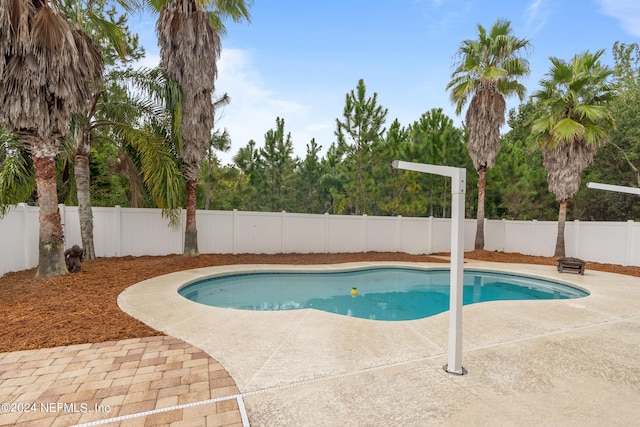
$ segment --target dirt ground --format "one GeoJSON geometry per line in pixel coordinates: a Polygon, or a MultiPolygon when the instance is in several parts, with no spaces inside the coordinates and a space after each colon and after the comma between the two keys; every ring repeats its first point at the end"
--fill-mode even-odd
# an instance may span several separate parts
{"type": "MultiPolygon", "coordinates": [[[[83,263],[81,272],[51,279],[35,279],[35,269],[4,274],[0,279],[0,352],[42,348],[84,343],[93,343],[158,335],[162,334],[126,314],[119,309],[116,302],[118,294],[128,287],[142,280],[176,271],[201,267],[235,264],[319,264],[370,261],[443,262],[440,258],[399,253],[371,253],[330,254],[230,255],[211,254],[194,257],[185,257],[181,255],[108,258],[103,258],[83,263]]],[[[498,262],[557,265],[553,258],[483,251],[465,252],[465,258],[498,262]]],[[[640,277],[640,267],[624,267],[616,265],[589,263],[587,269],[598,270],[631,275],[640,277]]]]}

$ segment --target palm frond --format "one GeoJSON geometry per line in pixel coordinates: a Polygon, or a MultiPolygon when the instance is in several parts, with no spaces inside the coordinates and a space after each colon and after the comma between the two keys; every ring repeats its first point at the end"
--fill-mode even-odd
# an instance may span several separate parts
{"type": "Polygon", "coordinates": [[[126,38],[123,30],[120,26],[93,13],[89,13],[88,18],[91,22],[92,26],[100,36],[107,39],[116,51],[119,57],[123,59],[127,56],[128,50],[126,38]]]}
{"type": "Polygon", "coordinates": [[[617,96],[614,87],[607,80],[613,71],[598,61],[604,52],[600,50],[592,54],[587,51],[576,55],[568,62],[554,57],[550,58],[552,65],[550,70],[541,81],[541,88],[532,96],[538,99],[540,108],[539,119],[535,121],[532,130],[538,133],[542,132],[542,126],[548,126],[546,132],[550,140],[543,139],[538,140],[552,149],[561,144],[568,143],[572,144],[583,139],[587,143],[597,145],[603,140],[607,128],[615,126],[615,121],[606,104],[617,96]],[[602,131],[595,131],[596,127],[600,127],[602,131]]]}
{"type": "Polygon", "coordinates": [[[132,13],[143,8],[145,3],[145,0],[116,0],[119,6],[128,13],[132,13]]]}
{"type": "Polygon", "coordinates": [[[506,98],[515,93],[521,100],[524,95],[524,86],[513,84],[529,74],[529,63],[521,52],[529,53],[530,43],[527,39],[518,38],[513,35],[509,20],[499,19],[492,26],[488,32],[482,25],[477,24],[478,38],[474,40],[463,40],[456,54],[456,61],[452,75],[452,79],[447,86],[447,90],[451,90],[450,99],[456,106],[456,114],[460,114],[464,105],[484,87],[481,82],[491,82],[488,86],[491,90],[496,89],[506,98]],[[504,85],[504,80],[512,82],[504,85]]]}
{"type": "Polygon", "coordinates": [[[584,131],[583,138],[587,143],[591,145],[596,146],[600,145],[607,141],[609,137],[609,133],[607,129],[594,123],[586,123],[584,131]]]}
{"type": "Polygon", "coordinates": [[[602,121],[608,121],[613,120],[610,112],[606,106],[602,105],[590,105],[580,104],[575,106],[573,110],[577,115],[580,119],[592,122],[602,121]]]}
{"type": "Polygon", "coordinates": [[[11,206],[24,201],[36,189],[35,177],[33,172],[33,168],[29,161],[29,157],[24,148],[20,146],[17,138],[0,128],[0,219],[7,213],[11,206]]]}
{"type": "Polygon", "coordinates": [[[140,130],[125,126],[119,128],[118,131],[124,142],[132,147],[140,158],[139,168],[144,182],[155,202],[163,211],[163,216],[169,218],[171,225],[175,226],[179,218],[179,209],[182,204],[182,187],[184,180],[180,170],[180,166],[163,138],[147,130],[140,130]]]}
{"type": "Polygon", "coordinates": [[[488,80],[493,80],[497,81],[503,78],[507,75],[507,71],[503,68],[497,67],[485,67],[482,74],[482,78],[488,80]]]}
{"type": "MultiPolygon", "coordinates": [[[[165,123],[169,131],[168,136],[178,152],[182,153],[182,124],[183,96],[181,88],[176,81],[171,78],[165,69],[159,67],[152,69],[147,68],[120,70],[109,72],[109,78],[122,83],[127,88],[130,97],[127,102],[132,103],[133,111],[142,111],[145,117],[150,118],[152,123],[165,123]]],[[[121,106],[116,108],[127,108],[127,106],[121,106]]]]}
{"type": "MultiPolygon", "coordinates": [[[[585,130],[584,125],[570,118],[563,118],[556,123],[556,124],[553,128],[552,132],[554,136],[554,140],[555,144],[572,143],[577,140],[583,137],[585,130]]],[[[550,144],[550,148],[554,148],[554,144],[550,144]]]]}

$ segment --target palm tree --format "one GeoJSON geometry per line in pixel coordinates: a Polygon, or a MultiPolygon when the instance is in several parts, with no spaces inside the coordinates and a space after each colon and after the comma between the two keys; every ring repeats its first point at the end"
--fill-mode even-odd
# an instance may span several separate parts
{"type": "MultiPolygon", "coordinates": [[[[96,118],[103,109],[103,98],[104,87],[96,85],[92,87],[92,91],[86,107],[74,114],[72,125],[69,136],[73,142],[73,167],[77,193],[80,230],[84,259],[90,260],[95,259],[95,255],[93,235],[93,218],[89,190],[90,179],[89,168],[89,158],[93,142],[96,137],[95,130],[100,125],[96,118]]],[[[126,27],[127,14],[116,16],[114,10],[105,11],[107,4],[103,2],[68,0],[59,0],[58,6],[66,18],[97,42],[107,67],[114,65],[116,60],[138,59],[143,55],[143,51],[138,48],[137,37],[132,37],[126,27]],[[104,19],[105,15],[109,15],[109,19],[104,19]]],[[[130,11],[134,1],[117,0],[119,4],[126,11],[130,11]]]]}
{"type": "Polygon", "coordinates": [[[551,56],[552,67],[539,84],[543,87],[532,96],[539,101],[540,113],[532,125],[532,134],[535,140],[543,148],[543,164],[546,169],[549,189],[560,203],[555,256],[565,256],[564,231],[568,200],[575,195],[579,188],[581,172],[592,162],[598,146],[609,139],[609,130],[615,126],[615,120],[606,103],[616,97],[616,92],[608,80],[614,71],[599,62],[605,50],[599,50],[593,54],[588,52],[575,55],[571,61],[564,61],[551,56]]]}
{"type": "Polygon", "coordinates": [[[94,259],[93,224],[90,196],[90,177],[89,158],[94,141],[104,142],[118,146],[120,164],[128,166],[127,171],[134,175],[140,189],[146,187],[156,203],[173,224],[177,224],[182,193],[181,184],[183,178],[170,141],[172,114],[180,108],[179,90],[161,69],[141,69],[109,72],[104,80],[108,83],[94,97],[90,107],[74,115],[70,136],[73,140],[73,156],[82,244],[87,259],[94,259]],[[137,162],[132,159],[132,153],[137,162]]]}
{"type": "Polygon", "coordinates": [[[37,272],[39,278],[66,274],[64,259],[64,239],[57,202],[55,159],[63,137],[67,134],[72,114],[87,106],[87,102],[91,97],[91,86],[100,79],[103,67],[100,51],[86,34],[70,25],[57,8],[57,2],[52,0],[1,1],[0,4],[0,72],[0,122],[6,126],[30,152],[34,166],[39,208],[39,262],[37,272]]]}
{"type": "Polygon", "coordinates": [[[182,116],[182,141],[180,154],[182,158],[187,190],[184,255],[198,255],[196,219],[196,193],[199,167],[209,145],[214,119],[213,95],[217,73],[217,63],[221,49],[220,34],[224,32],[223,19],[231,17],[234,21],[249,20],[248,0],[147,0],[159,13],[156,29],[160,48],[160,64],[181,87],[183,103],[182,116]]]}
{"type": "Polygon", "coordinates": [[[451,89],[450,99],[456,106],[456,114],[460,114],[467,101],[471,99],[466,115],[466,124],[468,132],[467,147],[475,168],[479,175],[478,186],[477,230],[474,249],[484,249],[484,206],[486,170],[494,166],[500,143],[500,128],[505,122],[506,97],[517,95],[522,102],[525,94],[525,88],[519,81],[529,74],[529,63],[520,53],[530,51],[531,46],[528,40],[514,36],[509,21],[499,19],[493,25],[488,33],[484,27],[478,24],[478,40],[463,40],[458,50],[457,55],[459,59],[452,74],[452,79],[447,86],[447,90],[451,89]]]}

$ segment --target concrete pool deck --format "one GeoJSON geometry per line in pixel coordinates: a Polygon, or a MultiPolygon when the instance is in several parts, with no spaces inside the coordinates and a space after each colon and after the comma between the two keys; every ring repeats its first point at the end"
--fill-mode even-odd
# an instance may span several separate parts
{"type": "Polygon", "coordinates": [[[197,347],[218,361],[235,381],[252,426],[351,425],[415,425],[483,425],[500,426],[561,425],[566,426],[637,425],[640,410],[640,278],[586,270],[584,276],[557,272],[554,266],[502,264],[466,260],[465,268],[515,272],[574,284],[590,291],[589,297],[570,300],[524,301],[496,301],[463,307],[463,365],[469,373],[461,377],[446,373],[449,312],[419,320],[396,322],[373,321],[347,317],[309,309],[277,312],[258,312],[208,307],[185,299],[176,292],[184,283],[217,273],[298,269],[317,271],[383,265],[407,265],[425,267],[448,267],[448,264],[386,263],[358,263],[308,266],[244,265],[205,268],[174,273],[135,284],[119,295],[118,304],[126,312],[154,328],[197,347]]]}

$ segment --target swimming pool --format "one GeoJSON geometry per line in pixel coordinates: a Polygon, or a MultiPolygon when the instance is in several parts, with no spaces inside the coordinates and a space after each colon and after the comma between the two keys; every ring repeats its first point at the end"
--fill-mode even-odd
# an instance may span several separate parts
{"type": "MultiPolygon", "coordinates": [[[[181,296],[196,302],[217,307],[263,311],[273,311],[311,308],[353,317],[376,320],[414,320],[441,313],[449,309],[449,270],[384,267],[332,272],[269,272],[236,274],[214,277],[189,284],[178,290],[181,296]]],[[[589,293],[579,288],[548,280],[512,274],[472,270],[465,270],[463,285],[463,301],[465,305],[489,301],[506,300],[537,300],[579,298],[589,293]]]]}

